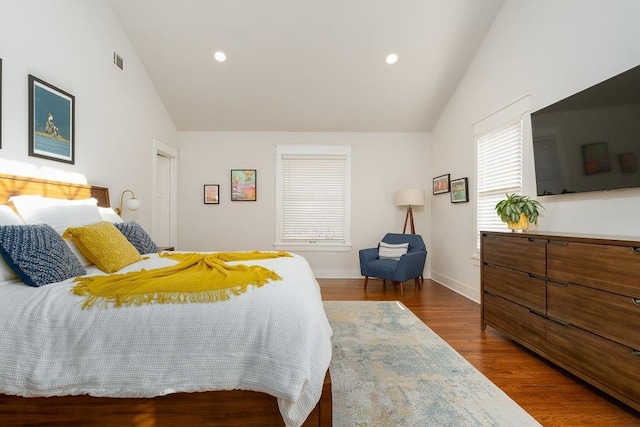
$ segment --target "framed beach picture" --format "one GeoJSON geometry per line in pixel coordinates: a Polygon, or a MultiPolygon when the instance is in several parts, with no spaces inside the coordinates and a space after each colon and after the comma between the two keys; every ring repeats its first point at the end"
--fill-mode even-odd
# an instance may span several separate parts
{"type": "Polygon", "coordinates": [[[446,174],[433,178],[433,195],[439,194],[446,193],[450,191],[449,184],[450,178],[450,174],[446,174]]]}
{"type": "Polygon", "coordinates": [[[256,184],[257,184],[256,177],[256,170],[236,169],[231,170],[231,201],[257,201],[256,184]]]}
{"type": "Polygon", "coordinates": [[[219,185],[206,184],[204,187],[204,204],[219,204],[219,185]]]}
{"type": "Polygon", "coordinates": [[[74,131],[75,97],[68,93],[29,74],[29,155],[67,163],[74,163],[75,144],[74,131]]]}
{"type": "Polygon", "coordinates": [[[450,181],[451,203],[469,202],[468,187],[468,179],[466,176],[465,178],[461,178],[450,181]]]}

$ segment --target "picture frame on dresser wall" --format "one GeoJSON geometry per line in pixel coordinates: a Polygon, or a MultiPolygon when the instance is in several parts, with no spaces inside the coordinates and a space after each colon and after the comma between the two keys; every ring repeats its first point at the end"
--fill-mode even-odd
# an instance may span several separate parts
{"type": "Polygon", "coordinates": [[[205,184],[204,187],[204,204],[219,204],[219,185],[205,184]]]}
{"type": "Polygon", "coordinates": [[[255,169],[251,170],[243,169],[231,169],[231,201],[257,201],[257,174],[255,169]]]}
{"type": "Polygon", "coordinates": [[[469,202],[468,185],[468,179],[469,178],[465,177],[449,181],[450,183],[451,203],[458,203],[469,202]]]}
{"type": "Polygon", "coordinates": [[[29,156],[38,157],[71,164],[75,164],[75,97],[64,91],[32,75],[28,75],[29,111],[29,156]]]}
{"type": "Polygon", "coordinates": [[[433,195],[448,193],[450,190],[450,174],[446,174],[433,178],[433,195]]]}

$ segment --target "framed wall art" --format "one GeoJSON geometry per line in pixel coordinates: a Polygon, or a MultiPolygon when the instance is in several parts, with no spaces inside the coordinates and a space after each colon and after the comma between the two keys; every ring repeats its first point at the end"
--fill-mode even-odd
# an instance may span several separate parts
{"type": "Polygon", "coordinates": [[[468,179],[466,176],[465,178],[461,178],[450,181],[451,203],[469,202],[468,185],[468,179]]]}
{"type": "Polygon", "coordinates": [[[626,173],[636,172],[638,170],[634,153],[623,153],[618,155],[620,164],[621,172],[626,173]]]}
{"type": "Polygon", "coordinates": [[[204,204],[219,204],[219,185],[205,184],[204,187],[204,204]]]}
{"type": "Polygon", "coordinates": [[[29,155],[67,163],[74,164],[75,142],[74,132],[75,118],[75,97],[68,93],[32,75],[29,75],[29,155]]]}
{"type": "Polygon", "coordinates": [[[449,183],[450,179],[450,174],[446,174],[433,178],[433,193],[434,195],[438,194],[447,193],[450,191],[449,183]]]}
{"type": "Polygon", "coordinates": [[[257,182],[256,175],[256,170],[234,169],[231,172],[231,201],[256,201],[257,197],[256,186],[257,182]]]}
{"type": "Polygon", "coordinates": [[[589,175],[611,171],[609,160],[607,142],[597,142],[599,143],[594,143],[582,145],[583,161],[584,174],[589,175]]]}

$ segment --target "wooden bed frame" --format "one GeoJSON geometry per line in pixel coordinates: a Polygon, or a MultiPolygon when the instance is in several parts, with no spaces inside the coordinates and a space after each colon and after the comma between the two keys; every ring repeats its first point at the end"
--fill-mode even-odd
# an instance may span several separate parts
{"type": "MultiPolygon", "coordinates": [[[[279,411],[276,398],[267,394],[249,391],[234,390],[191,393],[178,393],[147,399],[123,398],[99,398],[88,396],[39,397],[29,398],[0,394],[0,425],[23,426],[43,425],[54,426],[80,425],[85,426],[166,426],[175,427],[184,425],[196,427],[207,426],[283,426],[284,422],[279,411]]],[[[108,188],[0,174],[0,204],[7,204],[9,196],[26,194],[68,199],[97,198],[99,206],[110,207],[108,188]]],[[[303,425],[309,427],[327,427],[332,425],[332,398],[330,374],[327,370],[320,400],[303,425]]]]}

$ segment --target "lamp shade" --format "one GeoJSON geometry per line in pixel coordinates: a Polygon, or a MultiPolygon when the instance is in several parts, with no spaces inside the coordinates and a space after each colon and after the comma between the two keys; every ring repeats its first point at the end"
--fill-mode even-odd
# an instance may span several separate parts
{"type": "Polygon", "coordinates": [[[395,196],[395,206],[423,206],[425,202],[425,193],[423,189],[405,189],[396,191],[395,196]]]}
{"type": "Polygon", "coordinates": [[[134,211],[140,208],[141,204],[139,200],[136,198],[131,198],[126,201],[126,206],[128,210],[134,211]]]}

